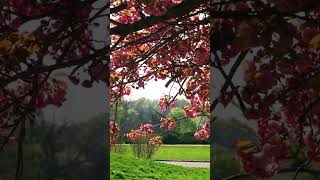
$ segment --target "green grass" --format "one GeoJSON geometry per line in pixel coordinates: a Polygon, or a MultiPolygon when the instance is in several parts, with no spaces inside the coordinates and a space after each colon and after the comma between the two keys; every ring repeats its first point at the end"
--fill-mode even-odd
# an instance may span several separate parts
{"type": "MultiPolygon", "coordinates": [[[[127,151],[124,155],[112,153],[111,155],[112,177],[116,178],[116,177],[124,179],[186,179],[184,180],[193,179],[209,179],[209,170],[193,168],[193,169],[164,164],[154,164],[153,160],[136,159],[127,151]],[[185,168],[190,174],[185,175],[185,168]],[[136,164],[132,164],[132,160],[137,161],[136,164]],[[135,175],[130,176],[131,172],[135,175]],[[202,172],[206,172],[207,174],[202,174],[202,172]]],[[[235,154],[226,148],[215,144],[214,149],[215,155],[213,161],[214,172],[213,177],[214,180],[220,180],[235,174],[243,173],[239,160],[235,154]]],[[[189,159],[196,160],[191,157],[200,157],[199,152],[203,157],[207,152],[209,158],[209,147],[173,146],[162,146],[157,153],[154,159],[172,159],[172,158],[185,160],[189,159]]],[[[287,180],[292,179],[294,172],[292,173],[285,173],[277,175],[268,179],[273,180],[287,180]]],[[[319,179],[305,173],[300,173],[298,180],[314,180],[319,179]]],[[[239,180],[257,180],[256,178],[248,177],[243,178],[239,178],[239,180]]],[[[311,169],[319,169],[319,164],[311,166],[311,169]]],[[[124,147],[128,150],[129,146],[124,147]]]]}
{"type": "MultiPolygon", "coordinates": [[[[156,152],[152,159],[155,160],[210,160],[210,146],[161,146],[156,152]]],[[[132,155],[132,150],[130,146],[124,145],[123,148],[125,148],[126,154],[133,156],[132,155]]]]}
{"type": "Polygon", "coordinates": [[[135,158],[128,155],[122,154],[111,153],[110,179],[113,180],[121,179],[126,180],[186,180],[205,180],[210,178],[209,169],[197,168],[189,168],[172,165],[167,164],[163,164],[152,161],[153,160],[139,159],[135,158]]]}
{"type": "Polygon", "coordinates": [[[162,146],[156,153],[153,159],[160,160],[210,160],[210,146],[162,146]]]}

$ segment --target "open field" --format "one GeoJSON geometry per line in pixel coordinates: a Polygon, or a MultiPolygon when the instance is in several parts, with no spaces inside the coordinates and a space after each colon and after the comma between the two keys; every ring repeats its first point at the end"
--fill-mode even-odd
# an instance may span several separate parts
{"type": "Polygon", "coordinates": [[[155,162],[151,160],[142,159],[138,159],[125,154],[121,154],[111,153],[111,158],[110,175],[112,180],[116,180],[120,179],[127,180],[125,179],[136,180],[173,180],[171,179],[180,180],[209,180],[210,176],[209,169],[201,168],[189,168],[172,165],[155,162]]]}
{"type": "MultiPolygon", "coordinates": [[[[210,159],[210,146],[208,145],[162,145],[156,152],[153,158],[151,159],[156,160],[204,160],[209,161],[210,159]]],[[[130,156],[133,156],[131,147],[128,145],[122,145],[123,151],[125,151],[125,155],[126,154],[130,156]]]]}
{"type": "MultiPolygon", "coordinates": [[[[122,148],[127,151],[123,154],[111,153],[111,175],[112,179],[118,179],[123,176],[126,179],[187,179],[209,179],[209,169],[197,168],[188,168],[167,164],[162,164],[154,161],[159,159],[166,160],[210,160],[209,146],[177,145],[162,146],[157,152],[155,157],[151,160],[139,159],[134,158],[130,151],[131,151],[130,146],[126,145],[122,148]],[[185,171],[190,172],[190,177],[189,174],[185,175],[185,171]],[[130,176],[131,172],[135,175],[130,176]],[[135,161],[137,162],[130,162],[135,161]]],[[[213,178],[217,180],[221,180],[232,175],[243,173],[239,160],[234,153],[223,147],[215,144],[213,164],[214,172],[213,178]]],[[[277,175],[268,179],[273,180],[283,180],[292,179],[294,172],[290,173],[285,173],[277,175]]],[[[302,172],[296,180],[316,180],[317,178],[302,172]]],[[[257,180],[254,178],[245,177],[243,178],[239,178],[239,180],[257,180]]],[[[314,164],[309,168],[314,169],[319,169],[319,164],[314,164]]]]}

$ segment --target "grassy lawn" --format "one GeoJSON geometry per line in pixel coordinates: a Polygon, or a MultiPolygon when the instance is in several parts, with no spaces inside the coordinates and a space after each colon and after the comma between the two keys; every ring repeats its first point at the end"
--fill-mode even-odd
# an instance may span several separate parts
{"type": "MultiPolygon", "coordinates": [[[[111,153],[111,179],[163,179],[183,179],[187,180],[192,179],[209,179],[209,169],[187,168],[171,165],[157,163],[151,160],[139,159],[134,158],[130,151],[131,151],[130,146],[123,146],[127,153],[121,154],[111,153]]],[[[164,159],[171,160],[209,160],[209,146],[162,146],[157,152],[153,159],[154,160],[164,159]]],[[[214,172],[213,177],[216,180],[220,180],[235,174],[243,173],[239,160],[235,154],[222,146],[216,145],[214,151],[215,155],[213,161],[214,172]]],[[[285,173],[277,175],[268,179],[273,180],[288,180],[293,178],[294,172],[292,173],[285,173]]],[[[319,179],[302,172],[297,180],[314,180],[319,179]]],[[[248,177],[240,178],[238,180],[257,180],[256,178],[248,177]]],[[[319,169],[319,164],[310,166],[310,169],[319,169]]]]}
{"type": "Polygon", "coordinates": [[[110,179],[113,180],[121,179],[126,180],[158,180],[200,180],[204,180],[208,179],[209,180],[210,176],[209,169],[195,168],[189,168],[171,165],[158,163],[151,160],[139,159],[132,157],[128,155],[112,153],[111,154],[110,179]]]}
{"type": "Polygon", "coordinates": [[[156,153],[153,159],[158,160],[210,160],[210,146],[162,146],[156,153]]]}
{"type": "MultiPolygon", "coordinates": [[[[156,160],[210,160],[210,146],[161,146],[156,152],[153,158],[151,159],[156,160]]],[[[122,146],[126,152],[129,156],[132,156],[132,150],[130,146],[126,145],[122,146]]]]}

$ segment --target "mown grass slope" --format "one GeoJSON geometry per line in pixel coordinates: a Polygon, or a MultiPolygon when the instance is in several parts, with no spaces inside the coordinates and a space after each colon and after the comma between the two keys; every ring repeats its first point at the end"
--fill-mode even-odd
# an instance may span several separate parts
{"type": "Polygon", "coordinates": [[[155,162],[151,160],[142,159],[138,159],[124,154],[111,153],[111,163],[110,172],[111,180],[116,180],[120,179],[127,180],[209,180],[210,176],[209,169],[197,168],[189,168],[172,165],[155,162]]]}

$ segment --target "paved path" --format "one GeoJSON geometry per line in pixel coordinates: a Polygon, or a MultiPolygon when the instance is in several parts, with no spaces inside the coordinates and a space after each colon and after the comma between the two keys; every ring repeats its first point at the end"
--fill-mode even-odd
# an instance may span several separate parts
{"type": "MultiPolygon", "coordinates": [[[[160,146],[202,146],[200,147],[211,146],[208,144],[163,144],[160,146]]],[[[113,144],[117,146],[122,145],[126,145],[126,146],[131,144],[113,144]]]]}
{"type": "Polygon", "coordinates": [[[197,146],[204,147],[208,146],[208,147],[211,145],[201,144],[163,144],[160,146],[197,146]]]}
{"type": "Polygon", "coordinates": [[[170,164],[181,166],[188,167],[205,168],[210,168],[210,164],[209,160],[208,162],[203,162],[187,161],[158,161],[156,162],[170,164]]]}

